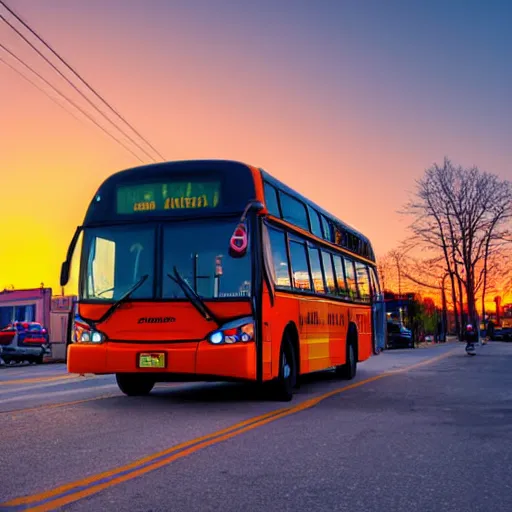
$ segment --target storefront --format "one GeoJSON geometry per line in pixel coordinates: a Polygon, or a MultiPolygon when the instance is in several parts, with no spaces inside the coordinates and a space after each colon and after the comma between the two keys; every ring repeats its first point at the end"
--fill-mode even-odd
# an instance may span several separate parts
{"type": "Polygon", "coordinates": [[[51,359],[64,360],[66,356],[66,350],[70,335],[71,322],[76,301],[74,296],[58,296],[52,297],[52,288],[36,288],[23,290],[5,290],[0,293],[0,330],[4,328],[9,324],[16,321],[23,322],[38,322],[48,330],[51,347],[51,359]]]}
{"type": "Polygon", "coordinates": [[[52,288],[35,288],[37,289],[17,290],[5,290],[0,293],[0,330],[15,321],[38,322],[48,329],[50,322],[50,315],[52,292],[52,288]]]}

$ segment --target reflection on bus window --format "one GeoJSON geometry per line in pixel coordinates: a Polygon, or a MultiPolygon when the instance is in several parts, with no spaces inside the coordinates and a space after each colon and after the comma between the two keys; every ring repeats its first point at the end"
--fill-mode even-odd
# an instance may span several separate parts
{"type": "Polygon", "coordinates": [[[357,283],[360,297],[362,301],[369,302],[370,300],[370,286],[368,274],[366,265],[359,262],[355,263],[357,275],[357,283]]]}
{"type": "Polygon", "coordinates": [[[84,244],[87,260],[85,285],[82,298],[108,301],[117,300],[131,288],[142,276],[147,274],[149,278],[133,293],[132,298],[137,299],[151,298],[153,289],[154,263],[154,229],[122,226],[87,229],[85,235],[84,244]]]}
{"type": "Polygon", "coordinates": [[[333,255],[333,259],[336,277],[336,280],[338,289],[338,293],[340,296],[345,298],[349,296],[349,291],[345,279],[345,274],[343,266],[342,257],[338,255],[333,255]]]}
{"type": "Polygon", "coordinates": [[[169,299],[182,298],[186,297],[182,288],[165,275],[173,275],[175,267],[187,283],[204,299],[249,297],[251,292],[251,267],[250,248],[243,258],[231,258],[227,251],[228,243],[233,231],[233,221],[217,220],[219,221],[192,221],[185,223],[168,224],[164,228],[163,255],[163,297],[169,299]]]}
{"type": "Polygon", "coordinates": [[[318,293],[325,293],[325,289],[322,271],[320,260],[319,249],[309,247],[309,251],[310,263],[314,289],[318,293]]]}
{"type": "Polygon", "coordinates": [[[276,285],[281,287],[290,288],[291,286],[288,261],[286,247],[286,241],[284,233],[270,228],[268,228],[272,256],[274,275],[274,281],[276,285]]]}
{"type": "Polygon", "coordinates": [[[300,290],[311,290],[311,284],[305,244],[293,241],[290,241],[290,254],[293,277],[293,287],[300,290]]]}
{"type": "Polygon", "coordinates": [[[346,280],[349,294],[352,299],[356,299],[358,295],[353,261],[345,256],[344,259],[344,263],[346,280]]]}
{"type": "Polygon", "coordinates": [[[335,279],[334,275],[332,259],[330,254],[322,250],[322,257],[325,279],[327,287],[327,293],[333,294],[336,292],[335,279]]]}

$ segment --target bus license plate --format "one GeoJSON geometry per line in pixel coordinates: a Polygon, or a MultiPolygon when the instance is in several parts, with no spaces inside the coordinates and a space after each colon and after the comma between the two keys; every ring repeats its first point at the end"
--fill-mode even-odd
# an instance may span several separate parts
{"type": "Polygon", "coordinates": [[[139,356],[139,368],[165,368],[165,353],[140,353],[139,356]]]}

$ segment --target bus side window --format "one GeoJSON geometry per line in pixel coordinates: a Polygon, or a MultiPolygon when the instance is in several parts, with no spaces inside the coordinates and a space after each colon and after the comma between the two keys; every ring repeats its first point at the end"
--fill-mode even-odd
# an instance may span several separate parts
{"type": "Polygon", "coordinates": [[[345,298],[349,296],[349,292],[347,284],[345,278],[345,274],[343,266],[342,257],[338,255],[334,255],[333,258],[334,266],[336,277],[336,281],[339,295],[345,298]]]}
{"type": "Polygon", "coordinates": [[[367,266],[359,262],[356,262],[355,265],[356,269],[357,283],[360,299],[368,303],[370,300],[370,285],[368,271],[367,266]]]}
{"type": "Polygon", "coordinates": [[[269,184],[265,182],[264,187],[265,201],[268,212],[272,215],[276,217],[280,218],[281,216],[276,188],[269,184]]]}
{"type": "Polygon", "coordinates": [[[293,287],[297,289],[310,291],[312,288],[311,279],[308,262],[306,248],[305,244],[301,242],[290,241],[290,254],[292,271],[293,281],[293,287]]]}
{"type": "Polygon", "coordinates": [[[306,206],[301,202],[289,195],[283,192],[279,194],[283,219],[293,224],[298,226],[307,231],[311,231],[310,230],[306,206]]]}
{"type": "Polygon", "coordinates": [[[375,271],[371,266],[369,269],[371,286],[372,288],[372,294],[375,298],[379,293],[380,295],[380,289],[378,280],[375,271]]]}
{"type": "Polygon", "coordinates": [[[286,241],[285,234],[282,232],[268,227],[268,233],[271,247],[272,259],[274,274],[273,278],[276,286],[290,288],[291,286],[290,271],[286,247],[286,241]]]}
{"type": "Polygon", "coordinates": [[[308,208],[311,226],[311,232],[316,236],[320,238],[323,238],[323,232],[321,223],[319,215],[317,211],[310,207],[308,208]]]}
{"type": "Polygon", "coordinates": [[[345,256],[344,259],[344,263],[346,280],[350,297],[353,299],[358,299],[358,293],[355,274],[354,265],[353,261],[345,256]]]}
{"type": "MultiPolygon", "coordinates": [[[[335,275],[333,267],[333,263],[331,254],[325,251],[322,251],[322,258],[324,273],[325,280],[327,288],[326,292],[329,294],[335,294],[336,292],[335,275]]],[[[343,282],[344,280],[343,276],[342,274],[343,282]]]]}
{"type": "Polygon", "coordinates": [[[309,247],[309,255],[314,288],[314,291],[320,294],[326,293],[322,268],[320,260],[320,256],[319,249],[313,247],[309,247]]]}

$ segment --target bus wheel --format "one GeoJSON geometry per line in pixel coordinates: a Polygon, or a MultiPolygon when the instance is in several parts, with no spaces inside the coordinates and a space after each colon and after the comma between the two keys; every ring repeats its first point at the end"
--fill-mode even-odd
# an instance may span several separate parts
{"type": "Polygon", "coordinates": [[[347,349],[346,364],[336,367],[336,372],[337,376],[345,380],[351,380],[356,377],[357,367],[356,342],[352,337],[347,344],[347,349]]]}
{"type": "Polygon", "coordinates": [[[155,381],[151,378],[149,376],[137,374],[130,374],[118,373],[116,375],[116,379],[119,389],[128,396],[137,396],[148,395],[155,385],[155,381]]]}
{"type": "Polygon", "coordinates": [[[293,390],[297,383],[297,368],[294,348],[287,334],[285,334],[282,341],[280,355],[279,377],[274,383],[272,393],[274,398],[280,401],[291,401],[293,397],[293,390]]]}

